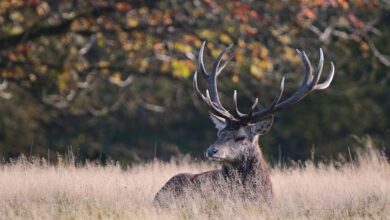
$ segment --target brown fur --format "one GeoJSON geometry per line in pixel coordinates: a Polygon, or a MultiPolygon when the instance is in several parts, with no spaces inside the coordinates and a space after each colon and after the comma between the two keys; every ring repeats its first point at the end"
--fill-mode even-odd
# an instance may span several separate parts
{"type": "Polygon", "coordinates": [[[234,190],[240,188],[244,194],[240,195],[250,199],[261,199],[271,204],[273,193],[272,185],[269,173],[269,168],[263,157],[258,142],[258,136],[256,136],[251,144],[253,144],[252,148],[253,152],[249,152],[248,157],[241,161],[235,163],[223,164],[221,169],[206,172],[198,174],[182,173],[171,178],[161,189],[156,195],[154,201],[159,204],[164,204],[168,194],[175,197],[179,197],[185,194],[186,191],[197,192],[202,195],[206,195],[213,190],[213,186],[221,185],[223,184],[229,186],[228,189],[234,190]]]}
{"type": "Polygon", "coordinates": [[[238,110],[237,101],[237,91],[234,92],[233,99],[235,115],[233,115],[223,107],[219,99],[216,79],[230,59],[221,65],[222,58],[226,52],[230,50],[230,47],[223,50],[218,57],[214,64],[212,72],[208,73],[205,67],[203,59],[203,52],[205,48],[206,42],[203,42],[199,52],[198,70],[195,72],[193,82],[194,88],[200,98],[207,103],[210,108],[210,116],[218,131],[216,142],[207,149],[206,153],[206,157],[211,160],[222,162],[222,169],[207,172],[199,174],[179,174],[170,179],[160,191],[155,195],[155,201],[161,204],[164,200],[165,195],[170,192],[176,197],[181,195],[190,189],[191,192],[199,191],[203,196],[214,189],[211,187],[202,187],[211,182],[211,185],[216,184],[227,183],[229,189],[234,190],[239,188],[243,190],[242,196],[255,199],[262,198],[269,204],[272,200],[273,192],[267,164],[264,160],[258,142],[258,137],[267,133],[273,125],[273,113],[285,109],[295,104],[315,90],[322,90],[327,88],[330,84],[333,78],[334,72],[334,67],[332,63],[331,67],[331,71],[326,81],[322,84],[318,84],[323,65],[323,53],[320,49],[320,63],[312,76],[310,63],[304,52],[298,51],[305,66],[305,79],[299,89],[291,96],[283,101],[281,99],[284,88],[284,78],[282,79],[279,93],[269,107],[259,111],[254,112],[258,99],[255,100],[248,114],[243,114],[238,110]],[[205,95],[199,89],[197,81],[197,73],[200,72],[208,82],[208,88],[205,95]]]}

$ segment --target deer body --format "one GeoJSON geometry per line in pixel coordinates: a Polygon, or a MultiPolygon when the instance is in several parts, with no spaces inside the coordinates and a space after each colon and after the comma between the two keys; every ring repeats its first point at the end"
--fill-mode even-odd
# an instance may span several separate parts
{"type": "Polygon", "coordinates": [[[208,159],[218,162],[222,164],[222,169],[210,171],[198,174],[191,174],[185,173],[176,175],[169,180],[155,196],[155,201],[162,205],[169,194],[178,197],[187,193],[198,193],[201,195],[206,195],[216,189],[220,185],[224,185],[223,189],[234,191],[239,191],[242,197],[254,199],[261,199],[271,205],[273,193],[268,166],[264,159],[258,143],[260,135],[266,134],[272,126],[275,112],[289,107],[297,103],[310,93],[316,90],[322,90],[327,88],[333,79],[334,71],[333,63],[331,63],[331,71],[325,82],[318,84],[322,70],[323,64],[323,53],[320,49],[320,58],[318,66],[315,70],[314,74],[309,60],[304,52],[298,51],[305,66],[305,77],[299,89],[288,98],[282,101],[281,100],[284,88],[284,77],[281,81],[280,89],[272,103],[267,107],[259,111],[255,111],[258,100],[256,98],[248,114],[240,113],[237,104],[237,93],[235,90],[233,95],[234,111],[234,115],[224,108],[219,99],[216,79],[226,65],[234,56],[230,56],[225,62],[221,62],[225,53],[229,51],[230,47],[223,50],[218,57],[213,66],[212,71],[208,73],[203,62],[203,54],[205,46],[205,41],[201,47],[199,53],[198,70],[194,75],[193,84],[194,88],[198,95],[209,107],[210,116],[218,131],[216,142],[206,150],[205,155],[208,159]],[[197,83],[197,77],[198,71],[206,79],[208,88],[204,95],[200,90],[197,83]]]}
{"type": "Polygon", "coordinates": [[[273,196],[273,191],[269,173],[269,167],[263,158],[262,153],[257,142],[257,138],[254,139],[253,145],[249,147],[253,150],[248,157],[241,161],[230,164],[222,164],[221,169],[209,171],[197,174],[183,173],[172,177],[156,195],[154,200],[159,203],[163,203],[164,196],[167,194],[172,194],[177,197],[181,196],[188,190],[202,194],[207,195],[207,191],[212,190],[212,188],[203,186],[204,183],[212,186],[210,187],[218,187],[218,185],[228,185],[227,189],[235,190],[239,184],[247,195],[241,195],[247,198],[260,199],[270,204],[273,196]]]}

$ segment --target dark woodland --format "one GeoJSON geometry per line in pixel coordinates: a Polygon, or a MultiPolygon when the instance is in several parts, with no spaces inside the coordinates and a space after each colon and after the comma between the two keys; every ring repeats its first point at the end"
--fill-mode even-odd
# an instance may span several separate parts
{"type": "Polygon", "coordinates": [[[361,141],[370,137],[378,148],[390,154],[390,2],[383,0],[315,0],[269,1],[171,0],[167,1],[59,0],[1,0],[0,7],[0,156],[3,161],[21,155],[39,155],[54,161],[57,154],[63,154],[71,150],[80,160],[108,158],[126,163],[139,162],[156,158],[166,160],[184,153],[203,161],[203,151],[216,139],[216,131],[209,117],[207,107],[196,95],[192,86],[192,78],[197,66],[198,51],[203,41],[207,41],[205,59],[208,69],[223,48],[234,44],[234,57],[219,79],[220,98],[230,110],[233,105],[232,95],[235,89],[239,91],[238,98],[241,109],[247,112],[256,96],[263,105],[271,102],[278,90],[281,78],[285,77],[285,97],[291,95],[303,80],[304,68],[296,48],[307,53],[313,66],[317,66],[320,47],[325,52],[324,72],[329,72],[331,60],[335,65],[335,77],[328,90],[315,92],[290,109],[277,113],[272,130],[259,141],[267,161],[275,163],[293,160],[319,159],[330,160],[361,145],[361,141]]]}

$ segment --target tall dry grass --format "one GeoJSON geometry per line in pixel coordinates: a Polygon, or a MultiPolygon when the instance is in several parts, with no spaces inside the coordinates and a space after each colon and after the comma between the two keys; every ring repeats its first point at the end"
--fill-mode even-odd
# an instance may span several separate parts
{"type": "Polygon", "coordinates": [[[390,219],[390,166],[386,159],[370,147],[363,152],[359,152],[356,163],[346,163],[342,165],[315,165],[308,163],[288,168],[274,168],[271,173],[275,191],[275,197],[272,208],[266,207],[260,203],[235,197],[228,198],[218,195],[218,191],[209,197],[202,199],[196,196],[174,204],[172,209],[162,209],[153,207],[152,202],[154,195],[165,182],[172,176],[180,172],[200,172],[213,168],[210,164],[202,163],[194,163],[184,159],[178,164],[174,162],[168,163],[156,162],[130,167],[124,171],[119,165],[113,164],[103,166],[92,163],[79,167],[63,162],[56,165],[49,165],[42,160],[36,160],[31,163],[24,159],[1,165],[0,170],[0,219],[7,219],[344,219],[357,218],[390,219]]]}

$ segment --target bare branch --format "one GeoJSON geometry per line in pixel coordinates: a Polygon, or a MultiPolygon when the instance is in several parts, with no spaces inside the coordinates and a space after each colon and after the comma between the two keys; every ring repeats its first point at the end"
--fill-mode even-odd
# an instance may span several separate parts
{"type": "Polygon", "coordinates": [[[381,63],[388,67],[390,67],[390,56],[380,53],[378,49],[376,47],[374,43],[370,40],[368,40],[368,43],[370,48],[373,52],[374,56],[378,58],[381,63]]]}
{"type": "Polygon", "coordinates": [[[117,86],[121,87],[125,87],[129,85],[133,82],[133,77],[129,75],[125,80],[121,80],[111,76],[109,79],[109,82],[117,86]]]}
{"type": "Polygon", "coordinates": [[[0,97],[5,98],[3,99],[8,99],[12,98],[12,94],[8,92],[4,91],[8,86],[8,83],[5,79],[0,85],[0,97]]]}

